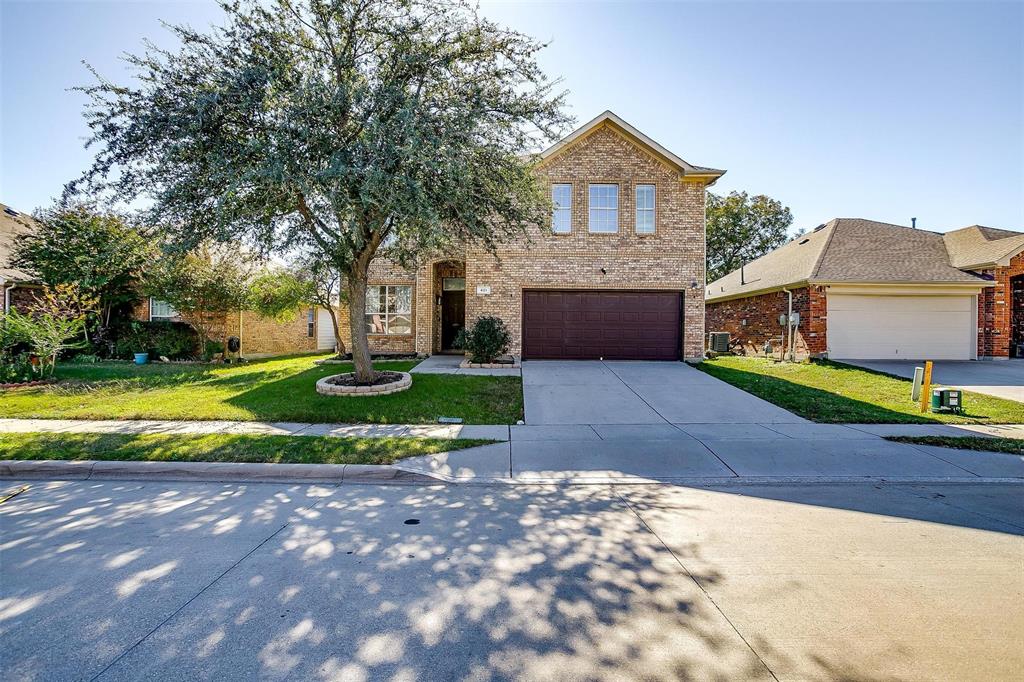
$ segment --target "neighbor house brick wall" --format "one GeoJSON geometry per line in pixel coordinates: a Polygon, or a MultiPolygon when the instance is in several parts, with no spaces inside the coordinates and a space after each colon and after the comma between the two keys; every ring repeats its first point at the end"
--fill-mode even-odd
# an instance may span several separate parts
{"type": "MultiPolygon", "coordinates": [[[[787,313],[789,303],[788,294],[782,290],[755,296],[730,300],[718,303],[711,301],[706,303],[706,328],[708,333],[722,331],[730,333],[731,341],[740,341],[737,350],[749,354],[762,355],[764,342],[771,341],[774,353],[779,353],[785,330],[779,323],[779,316],[787,313]]],[[[793,290],[793,310],[801,315],[795,338],[795,349],[798,357],[821,356],[827,352],[827,296],[824,287],[805,287],[793,290]]]]}
{"type": "Polygon", "coordinates": [[[1011,278],[1024,274],[1024,252],[1011,259],[1009,266],[995,268],[980,273],[992,278],[997,286],[984,289],[978,298],[978,353],[980,357],[1005,358],[1010,357],[1010,347],[1012,340],[1012,303],[1011,278]]]}
{"type": "MultiPolygon", "coordinates": [[[[309,308],[297,309],[294,314],[281,321],[273,319],[263,318],[251,311],[243,311],[240,319],[237,311],[222,315],[210,315],[210,336],[213,341],[222,342],[225,336],[239,336],[243,354],[284,354],[315,351],[317,349],[316,328],[314,323],[314,333],[311,338],[308,334],[307,316],[309,308]],[[241,333],[239,333],[239,324],[241,320],[241,333]]],[[[132,310],[133,320],[150,321],[150,299],[146,297],[136,302],[132,310]]],[[[186,315],[176,319],[189,323],[189,317],[186,315]]]]}
{"type": "Polygon", "coordinates": [[[20,284],[6,284],[0,286],[0,310],[2,310],[4,303],[7,299],[7,289],[10,288],[9,300],[12,308],[20,310],[24,310],[35,301],[36,294],[40,289],[39,285],[20,284]]]}
{"type": "Polygon", "coordinates": [[[308,332],[308,308],[300,308],[292,315],[283,320],[267,319],[249,311],[241,312],[241,333],[239,333],[239,315],[236,311],[226,316],[228,336],[239,336],[243,354],[284,354],[315,351],[317,347],[315,312],[312,337],[308,332]]]}

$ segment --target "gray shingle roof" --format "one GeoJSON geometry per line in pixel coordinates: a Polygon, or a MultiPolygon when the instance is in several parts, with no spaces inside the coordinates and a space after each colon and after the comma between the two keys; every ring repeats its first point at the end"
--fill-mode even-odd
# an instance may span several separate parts
{"type": "Polygon", "coordinates": [[[975,225],[949,232],[944,235],[944,242],[952,263],[955,267],[974,269],[992,266],[1004,259],[1012,256],[1024,248],[1024,233],[975,225]]]}
{"type": "Polygon", "coordinates": [[[0,204],[0,280],[4,280],[16,282],[28,282],[33,280],[32,276],[10,266],[10,261],[13,249],[17,239],[20,235],[27,234],[33,230],[34,220],[28,215],[19,213],[5,204],[0,204]]]}
{"type": "Polygon", "coordinates": [[[808,282],[907,283],[983,283],[982,278],[954,267],[951,263],[942,234],[903,226],[856,218],[834,219],[811,233],[797,238],[768,254],[744,266],[742,274],[737,270],[708,285],[706,298],[710,301],[721,298],[730,298],[808,282]]]}

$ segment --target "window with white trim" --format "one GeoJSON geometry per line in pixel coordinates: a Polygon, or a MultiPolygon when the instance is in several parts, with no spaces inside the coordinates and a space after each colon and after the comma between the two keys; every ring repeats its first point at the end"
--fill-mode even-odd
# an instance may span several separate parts
{"type": "Polygon", "coordinates": [[[365,314],[365,319],[368,334],[404,335],[412,333],[412,286],[406,285],[371,285],[367,287],[365,314]]]}
{"type": "Polygon", "coordinates": [[[315,328],[316,316],[315,309],[311,308],[307,310],[307,337],[310,338],[314,337],[315,333],[315,328]]]}
{"type": "Polygon", "coordinates": [[[552,231],[557,234],[566,234],[571,232],[572,184],[552,184],[552,202],[553,206],[552,225],[552,231]]]}
{"type": "Polygon", "coordinates": [[[150,300],[150,319],[170,319],[178,317],[178,313],[168,302],[152,298],[150,300]]]}
{"type": "Polygon", "coordinates": [[[636,230],[637,234],[653,234],[655,231],[655,185],[651,184],[640,184],[636,186],[636,230]]]}
{"type": "Polygon", "coordinates": [[[618,185],[612,184],[590,184],[589,189],[589,233],[616,233],[618,229],[618,185]]]}

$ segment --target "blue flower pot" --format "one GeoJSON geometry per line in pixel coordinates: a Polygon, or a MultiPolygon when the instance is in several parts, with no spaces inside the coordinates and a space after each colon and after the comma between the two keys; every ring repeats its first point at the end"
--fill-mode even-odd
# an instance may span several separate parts
{"type": "Polygon", "coordinates": [[[148,363],[149,355],[148,353],[134,353],[134,363],[137,365],[143,365],[148,363]]]}

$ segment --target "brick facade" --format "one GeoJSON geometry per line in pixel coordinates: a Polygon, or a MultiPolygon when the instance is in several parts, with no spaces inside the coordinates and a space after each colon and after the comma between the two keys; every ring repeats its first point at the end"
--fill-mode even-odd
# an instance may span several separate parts
{"type": "MultiPolygon", "coordinates": [[[[500,246],[496,256],[478,248],[434,258],[427,258],[415,268],[404,268],[381,257],[370,264],[369,285],[408,285],[413,287],[412,333],[395,335],[371,334],[368,339],[371,351],[428,355],[441,349],[441,284],[443,277],[466,277],[465,322],[467,326],[483,315],[494,315],[505,321],[513,337],[511,353],[521,355],[523,290],[533,288],[673,291],[683,293],[682,356],[689,360],[701,360],[704,350],[705,178],[684,178],[679,169],[607,121],[587,131],[538,165],[538,180],[545,189],[555,182],[572,184],[571,231],[567,234],[553,234],[548,225],[531,227],[519,240],[500,246]],[[618,232],[610,234],[595,234],[588,232],[588,185],[594,183],[618,185],[618,232]],[[639,235],[635,228],[635,188],[638,183],[655,185],[655,232],[639,235]]],[[[305,337],[305,318],[292,324],[261,320],[247,312],[242,324],[244,353],[291,352],[316,349],[316,337],[305,337]]],[[[339,312],[339,327],[343,340],[350,349],[349,309],[343,306],[339,312]]],[[[135,311],[137,319],[148,319],[148,300],[135,311]]],[[[237,333],[237,316],[228,316],[229,334],[237,333]]]]}
{"type": "MultiPolygon", "coordinates": [[[[314,313],[313,335],[308,334],[308,309],[304,308],[296,311],[294,316],[282,321],[264,318],[250,311],[228,313],[227,315],[216,316],[211,327],[211,340],[220,341],[226,336],[239,336],[243,355],[274,355],[317,351],[316,324],[317,315],[327,315],[325,311],[317,310],[314,313]]],[[[137,302],[132,311],[132,317],[137,320],[146,321],[150,320],[150,298],[144,298],[137,302]]],[[[177,318],[188,323],[188,317],[177,318]]]]}
{"type": "Polygon", "coordinates": [[[1024,276],[1024,252],[1011,259],[1009,266],[995,268],[981,273],[995,281],[997,286],[984,289],[978,298],[978,356],[1001,359],[1013,356],[1011,345],[1016,338],[1018,344],[1024,341],[1024,322],[1018,313],[1016,319],[1013,313],[1015,303],[1019,306],[1020,302],[1015,300],[1013,294],[1013,278],[1024,276]],[[1014,336],[1014,322],[1017,323],[1018,330],[1014,336]]]}
{"type": "Polygon", "coordinates": [[[7,289],[10,289],[9,297],[9,301],[11,308],[23,310],[33,302],[35,298],[35,292],[41,288],[37,285],[21,284],[0,284],[0,312],[8,299],[7,289]]]}
{"type": "MultiPolygon", "coordinates": [[[[522,354],[522,290],[537,288],[679,291],[684,294],[683,357],[694,361],[704,356],[704,311],[705,187],[702,180],[685,181],[677,170],[609,125],[600,125],[540,165],[537,172],[543,186],[564,182],[572,185],[571,232],[554,235],[547,225],[530,228],[525,236],[499,248],[497,257],[481,249],[468,249],[461,262],[466,280],[466,326],[482,315],[495,315],[506,322],[513,337],[511,353],[522,354]],[[588,232],[588,185],[592,183],[618,184],[618,233],[596,234],[588,232]],[[655,233],[638,235],[635,229],[635,185],[652,184],[656,186],[655,233]]],[[[452,258],[432,260],[404,275],[385,262],[372,264],[370,284],[414,282],[414,350],[422,355],[439,351],[439,310],[437,302],[442,274],[437,266],[448,267],[452,258]]],[[[370,336],[371,350],[386,350],[387,338],[370,336]]]]}
{"type": "MultiPolygon", "coordinates": [[[[785,330],[779,323],[779,316],[787,313],[789,303],[788,294],[782,290],[760,295],[719,302],[706,302],[706,328],[708,333],[722,331],[730,333],[731,341],[739,343],[735,350],[748,354],[762,355],[765,342],[771,342],[775,355],[781,352],[785,330]]],[[[793,310],[801,315],[795,336],[795,351],[798,358],[824,355],[827,351],[827,301],[824,287],[804,287],[791,290],[793,295],[793,310]]]]}

